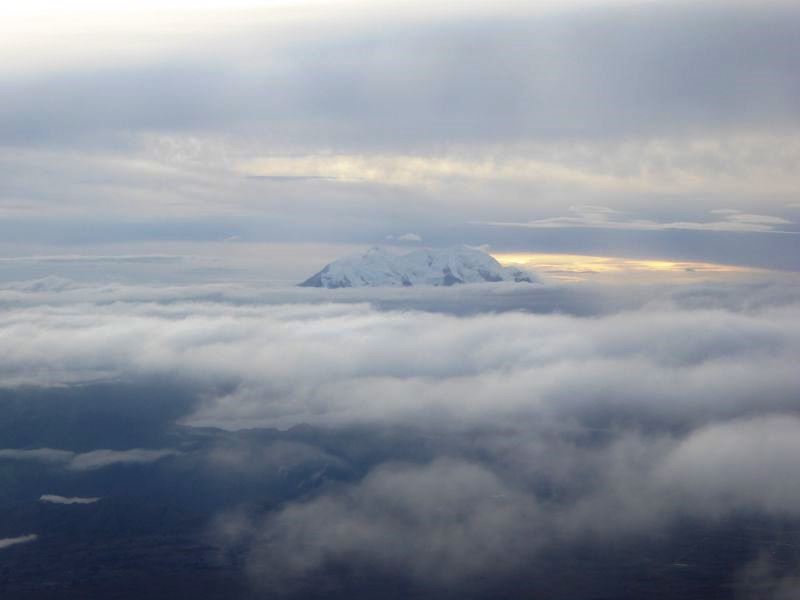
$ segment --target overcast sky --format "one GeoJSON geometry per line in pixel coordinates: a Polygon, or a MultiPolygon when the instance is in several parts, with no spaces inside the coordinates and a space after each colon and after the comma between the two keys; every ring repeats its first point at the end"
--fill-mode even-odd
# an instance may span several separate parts
{"type": "MultiPolygon", "coordinates": [[[[261,271],[276,278],[302,279],[326,261],[374,243],[405,245],[489,244],[494,252],[545,252],[689,260],[800,271],[800,137],[799,5],[795,2],[680,1],[460,2],[291,1],[117,2],[39,0],[0,7],[0,255],[7,257],[98,255],[258,256],[261,271]]],[[[15,264],[13,277],[42,274],[15,264]]]]}

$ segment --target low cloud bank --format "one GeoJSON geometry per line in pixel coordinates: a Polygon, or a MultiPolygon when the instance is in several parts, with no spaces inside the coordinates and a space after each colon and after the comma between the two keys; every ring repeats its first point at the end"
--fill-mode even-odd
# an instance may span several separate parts
{"type": "MultiPolygon", "coordinates": [[[[233,429],[261,426],[285,429],[301,423],[328,426],[371,424],[455,428],[528,419],[542,425],[607,427],[618,421],[654,422],[675,427],[694,427],[716,419],[794,410],[800,374],[794,366],[800,358],[800,308],[794,303],[758,306],[759,288],[738,309],[724,308],[694,296],[698,308],[653,301],[640,308],[587,318],[559,314],[489,313],[460,317],[420,311],[382,310],[365,303],[321,304],[238,305],[227,303],[134,303],[43,305],[5,312],[0,318],[0,385],[56,385],[105,378],[176,378],[205,387],[207,398],[184,423],[233,429]]],[[[76,468],[103,459],[95,455],[76,460],[76,468]]]]}
{"type": "Polygon", "coordinates": [[[721,423],[681,436],[626,434],[598,446],[532,436],[524,432],[482,435],[469,448],[473,458],[439,458],[427,463],[384,463],[356,483],[333,486],[307,501],[293,503],[267,516],[227,514],[216,523],[217,533],[226,544],[246,544],[249,573],[260,586],[299,594],[298,583],[338,565],[395,573],[427,585],[448,586],[502,576],[535,565],[549,553],[573,547],[594,548],[663,536],[680,522],[724,523],[748,514],[776,520],[800,518],[800,474],[795,458],[800,431],[800,417],[775,416],[721,423]]]}
{"type": "MultiPolygon", "coordinates": [[[[641,297],[619,298],[620,290],[597,290],[597,304],[615,307],[582,315],[554,311],[495,310],[495,298],[518,297],[504,289],[481,297],[477,289],[415,292],[411,297],[387,291],[385,297],[344,296],[344,301],[287,302],[289,292],[232,298],[152,297],[152,289],[115,291],[106,303],[87,291],[67,302],[74,290],[39,293],[57,302],[29,298],[0,316],[0,384],[7,388],[20,384],[61,385],[101,378],[179,381],[204,391],[181,423],[235,430],[263,427],[297,430],[281,442],[272,431],[267,446],[230,435],[209,451],[191,454],[192,465],[231,477],[257,476],[263,468],[279,478],[299,465],[308,465],[307,485],[295,498],[264,511],[239,507],[217,518],[215,531],[222,543],[243,546],[250,576],[270,590],[296,591],[295,584],[342,566],[392,573],[428,585],[452,587],[517,572],[556,552],[580,546],[599,552],[610,543],[656,538],[683,521],[713,526],[746,517],[793,522],[800,519],[800,471],[795,458],[800,451],[800,295],[792,285],[751,284],[639,290],[641,297]],[[461,299],[483,309],[465,316],[419,309],[461,299]],[[332,431],[343,436],[336,444],[321,441],[332,431]]],[[[61,464],[73,472],[154,461],[176,454],[176,450],[97,450],[80,454],[46,448],[35,450],[0,450],[0,458],[61,464]]]]}

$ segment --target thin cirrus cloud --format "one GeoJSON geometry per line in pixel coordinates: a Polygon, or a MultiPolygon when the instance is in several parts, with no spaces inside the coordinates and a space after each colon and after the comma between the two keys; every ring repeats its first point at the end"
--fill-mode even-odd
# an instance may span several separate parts
{"type": "Polygon", "coordinates": [[[6,257],[0,258],[0,263],[23,263],[27,262],[36,263],[133,263],[142,263],[146,264],[180,262],[186,257],[170,255],[117,255],[107,256],[79,255],[59,254],[61,255],[41,256],[26,256],[6,257]]]}
{"type": "Polygon", "coordinates": [[[505,227],[519,227],[535,229],[583,228],[618,229],[644,231],[681,230],[727,232],[776,233],[798,234],[798,231],[785,231],[778,227],[795,224],[791,221],[780,217],[744,213],[735,209],[715,209],[710,212],[722,219],[700,222],[658,222],[650,220],[627,218],[625,214],[608,207],[601,206],[581,205],[569,207],[574,216],[547,218],[518,223],[490,222],[489,225],[505,227]]]}

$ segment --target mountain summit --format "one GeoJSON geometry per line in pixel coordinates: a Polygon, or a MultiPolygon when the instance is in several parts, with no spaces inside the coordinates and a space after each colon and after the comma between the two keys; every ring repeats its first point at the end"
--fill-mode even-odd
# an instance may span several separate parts
{"type": "Polygon", "coordinates": [[[489,254],[477,249],[463,246],[439,250],[419,250],[400,256],[396,256],[379,247],[373,247],[364,254],[351,256],[334,261],[299,285],[303,287],[319,287],[330,288],[427,285],[440,286],[469,283],[511,281],[532,283],[536,280],[534,276],[516,268],[503,266],[489,254]]]}

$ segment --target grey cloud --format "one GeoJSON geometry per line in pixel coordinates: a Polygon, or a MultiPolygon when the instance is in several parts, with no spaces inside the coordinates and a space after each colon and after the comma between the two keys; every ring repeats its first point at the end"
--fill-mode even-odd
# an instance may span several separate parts
{"type": "Polygon", "coordinates": [[[788,483],[797,479],[796,466],[792,463],[800,421],[794,416],[777,416],[718,423],[678,436],[666,434],[618,433],[601,445],[565,436],[532,435],[531,430],[482,431],[465,443],[468,451],[482,456],[481,462],[440,458],[427,464],[383,464],[358,483],[323,489],[314,499],[292,503],[260,520],[238,512],[218,521],[219,533],[230,543],[244,542],[249,549],[249,569],[255,580],[271,589],[280,589],[334,564],[344,564],[384,569],[430,584],[460,585],[542,563],[545,555],[562,548],[639,539],[666,534],[675,524],[687,519],[718,523],[742,514],[755,514],[770,518],[796,517],[800,489],[788,483]]]}
{"type": "Polygon", "coordinates": [[[77,255],[61,254],[63,255],[43,256],[28,256],[6,257],[0,258],[0,263],[32,262],[43,263],[67,263],[76,262],[99,263],[148,263],[177,262],[182,260],[186,257],[170,255],[117,255],[107,256],[77,255]]]}
{"type": "Polygon", "coordinates": [[[406,14],[389,22],[351,17],[328,24],[326,11],[307,23],[242,25],[241,42],[190,36],[185,46],[132,62],[107,64],[98,52],[92,67],[56,68],[3,77],[0,126],[6,146],[0,158],[1,236],[11,242],[46,241],[53,256],[67,244],[159,240],[215,240],[228,238],[372,243],[408,230],[435,244],[491,242],[495,247],[562,248],[570,252],[609,251],[671,258],[687,253],[699,258],[797,269],[797,242],[710,234],[798,229],[775,219],[794,220],[786,210],[796,192],[797,71],[789,57],[797,55],[798,8],[791,2],[773,3],[766,9],[744,2],[661,3],[509,16],[502,10],[476,19],[459,11],[427,18],[406,14]],[[471,222],[562,224],[565,207],[576,203],[614,205],[616,210],[629,211],[646,231],[520,231],[467,225],[471,222]],[[296,169],[244,174],[242,164],[262,158],[297,160],[296,169]],[[361,165],[338,176],[308,163],[353,159],[361,165]],[[705,219],[707,209],[733,205],[741,215],[705,219]],[[663,223],[683,229],[661,231],[663,223]]]}
{"type": "Polygon", "coordinates": [[[762,551],[759,556],[740,570],[735,579],[736,587],[741,590],[740,597],[744,600],[791,600],[797,597],[800,592],[800,566],[791,563],[787,565],[775,557],[773,553],[762,551]]]}
{"type": "Polygon", "coordinates": [[[346,467],[341,459],[326,452],[318,447],[303,443],[286,441],[275,441],[265,447],[257,444],[237,443],[222,443],[217,445],[209,452],[207,459],[210,465],[215,468],[227,471],[260,471],[264,470],[283,475],[297,467],[314,465],[324,469],[330,466],[346,467]]]}
{"type": "MultiPolygon", "coordinates": [[[[426,423],[434,427],[463,425],[488,419],[538,418],[558,420],[582,415],[583,421],[635,415],[676,423],[701,418],[703,410],[718,415],[736,415],[753,409],[748,400],[755,395],[763,399],[763,408],[779,409],[792,404],[792,390],[798,383],[789,364],[798,347],[786,338],[788,322],[774,326],[742,319],[729,320],[710,313],[644,313],[586,322],[557,316],[540,317],[509,315],[452,321],[449,325],[440,317],[429,319],[421,315],[391,317],[385,337],[379,334],[378,323],[369,320],[369,335],[361,342],[350,343],[348,358],[336,358],[314,339],[303,335],[303,354],[317,365],[319,379],[313,374],[298,376],[302,383],[286,391],[280,373],[274,372],[265,387],[249,377],[237,390],[204,406],[187,422],[238,428],[249,423],[285,427],[301,422],[334,425],[353,423],[426,423]],[[688,332],[696,332],[703,327],[705,334],[688,342],[688,332]],[[360,360],[363,353],[372,357],[369,362],[360,360]],[[640,376],[631,381],[630,372],[640,376]],[[682,375],[674,382],[676,370],[682,375]]],[[[285,358],[295,341],[283,340],[281,346],[285,358]]],[[[337,319],[338,327],[360,327],[337,319]]]]}
{"type": "Polygon", "coordinates": [[[587,228],[620,229],[648,231],[667,230],[680,230],[773,233],[800,233],[792,231],[785,231],[776,228],[781,226],[792,225],[791,221],[776,216],[748,214],[737,210],[727,209],[723,211],[717,210],[710,212],[722,215],[722,220],[713,220],[702,222],[658,222],[650,220],[630,218],[608,207],[588,206],[574,206],[569,208],[575,216],[540,219],[521,223],[511,223],[495,222],[486,224],[507,227],[522,227],[534,229],[547,228],[587,228]]]}
{"type": "Polygon", "coordinates": [[[179,454],[179,452],[169,449],[153,450],[137,449],[120,451],[110,450],[96,450],[76,455],[68,465],[68,469],[77,471],[94,470],[119,465],[131,465],[152,463],[167,457],[179,454]]]}
{"type": "Polygon", "coordinates": [[[66,278],[50,275],[40,279],[18,282],[13,282],[3,287],[3,289],[16,291],[24,293],[47,293],[62,292],[68,290],[73,290],[79,287],[74,281],[66,278]]]}
{"type": "Polygon", "coordinates": [[[564,501],[553,509],[552,522],[560,539],[600,538],[607,539],[617,536],[640,536],[662,531],[677,519],[688,518],[717,523],[744,514],[755,514],[775,519],[796,518],[800,489],[790,483],[798,476],[790,458],[800,426],[797,415],[774,415],[729,421],[722,420],[694,430],[683,436],[656,434],[622,434],[601,450],[555,445],[569,456],[566,460],[556,459],[550,478],[561,476],[560,485],[567,491],[564,501]],[[574,475],[582,473],[591,483],[581,488],[574,475]],[[558,473],[567,464],[567,473],[558,473]]]}
{"type": "Polygon", "coordinates": [[[796,516],[800,514],[800,493],[798,465],[791,459],[800,444],[800,420],[795,416],[779,415],[729,423],[716,424],[696,431],[679,446],[660,467],[657,476],[672,493],[686,497],[700,510],[707,511],[713,515],[745,509],[783,516],[796,516]]]}
{"type": "Polygon", "coordinates": [[[215,119],[223,92],[224,72],[194,63],[171,66],[161,63],[142,68],[124,68],[108,65],[103,68],[85,71],[59,72],[40,78],[27,77],[19,81],[6,78],[0,87],[8,101],[0,119],[0,131],[7,143],[44,139],[58,143],[70,138],[89,138],[127,131],[158,129],[179,130],[190,126],[201,127],[210,125],[215,119]]]}
{"type": "Polygon", "coordinates": [[[336,177],[308,175],[248,175],[247,177],[251,179],[260,180],[292,182],[293,181],[335,181],[336,177]]]}
{"type": "Polygon", "coordinates": [[[262,528],[249,562],[249,570],[255,579],[272,586],[340,560],[387,567],[427,581],[449,583],[517,567],[537,544],[536,532],[539,510],[535,500],[510,488],[488,470],[464,462],[440,461],[423,467],[385,464],[357,485],[302,504],[292,505],[268,519],[262,528]]]}
{"type": "Polygon", "coordinates": [[[46,463],[65,464],[72,460],[75,453],[70,451],[47,448],[41,448],[39,449],[0,449],[0,459],[15,460],[27,460],[46,463]]]}
{"type": "Polygon", "coordinates": [[[144,449],[115,450],[101,449],[82,453],[46,448],[40,449],[0,449],[0,460],[27,460],[46,463],[59,464],[70,470],[79,471],[94,470],[119,465],[144,464],[155,462],[169,456],[181,454],[177,451],[172,449],[160,449],[156,450],[144,449]]]}
{"type": "Polygon", "coordinates": [[[366,36],[359,20],[321,37],[318,28],[299,26],[294,41],[264,50],[264,36],[257,34],[237,49],[189,49],[151,65],[101,68],[4,82],[5,109],[0,116],[0,129],[7,140],[25,141],[57,135],[80,136],[102,131],[208,129],[236,126],[266,128],[277,142],[292,144],[375,146],[420,145],[442,140],[502,140],[548,136],[564,137],[656,133],[696,127],[797,125],[798,78],[791,58],[799,51],[795,30],[800,16],[794,3],[772,3],[768,10],[739,2],[632,6],[528,16],[484,18],[480,23],[464,18],[398,21],[366,36]],[[237,67],[243,47],[247,53],[249,73],[237,67]]]}
{"type": "Polygon", "coordinates": [[[56,504],[75,505],[83,505],[92,504],[97,502],[102,498],[96,497],[66,497],[58,495],[48,494],[44,494],[38,499],[41,502],[56,504]]]}
{"type": "Polygon", "coordinates": [[[400,235],[395,235],[391,234],[386,237],[386,239],[391,240],[396,240],[402,242],[421,242],[423,238],[419,235],[414,233],[408,233],[400,235]]]}

